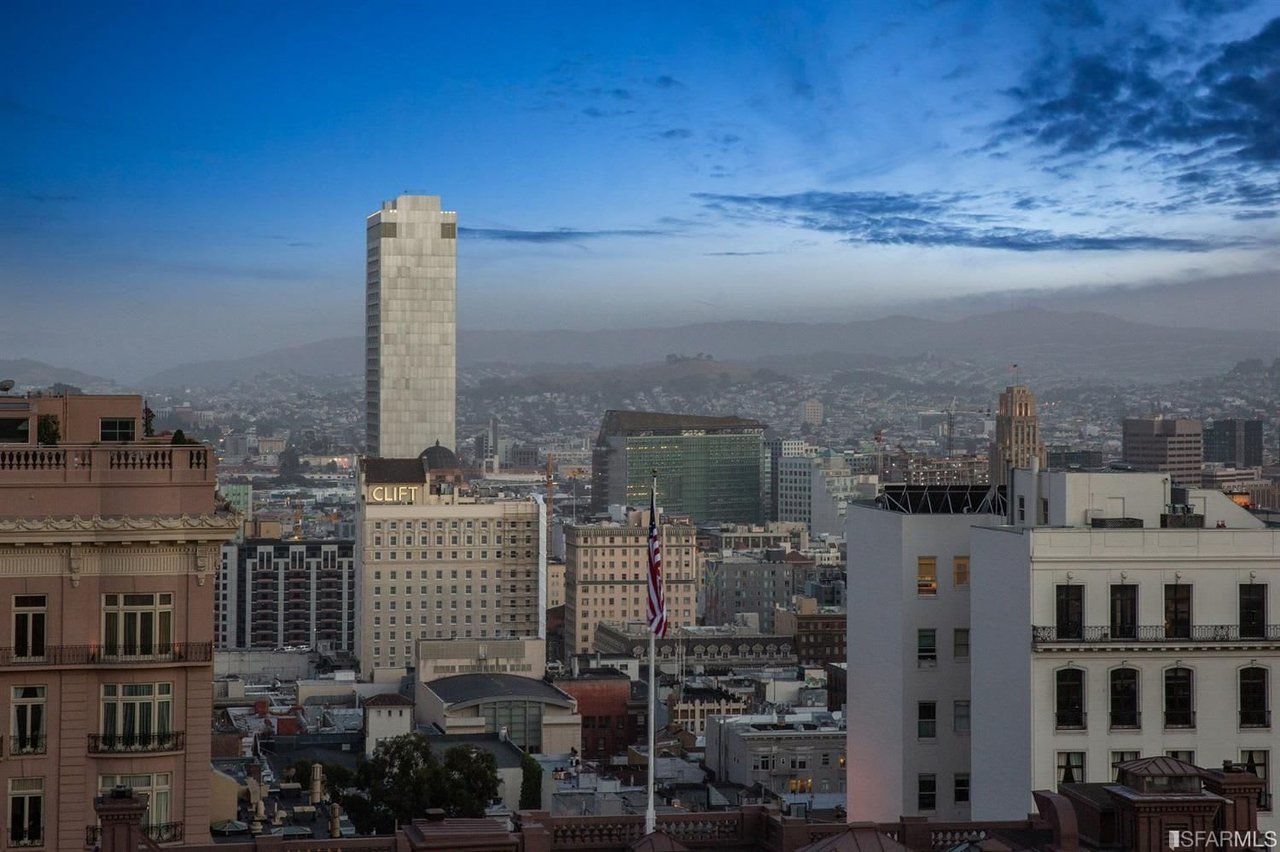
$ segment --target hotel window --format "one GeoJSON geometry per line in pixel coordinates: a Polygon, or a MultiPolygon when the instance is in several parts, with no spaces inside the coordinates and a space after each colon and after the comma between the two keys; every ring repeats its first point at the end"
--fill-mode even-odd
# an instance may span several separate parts
{"type": "Polygon", "coordinates": [[[1132,584],[1120,584],[1110,586],[1110,601],[1111,605],[1110,622],[1110,639],[1137,639],[1137,586],[1132,584]]]}
{"type": "Polygon", "coordinates": [[[1055,728],[1060,729],[1085,729],[1084,692],[1084,670],[1076,668],[1064,668],[1055,672],[1055,728]]]}
{"type": "Polygon", "coordinates": [[[928,556],[922,556],[917,559],[917,596],[937,596],[937,562],[936,557],[928,556]]]}
{"type": "Polygon", "coordinates": [[[106,442],[110,441],[121,442],[135,441],[136,427],[135,421],[130,418],[100,418],[100,441],[106,442]]]}
{"type": "Polygon", "coordinates": [[[1173,584],[1164,586],[1165,598],[1165,638],[1174,638],[1189,639],[1191,635],[1192,601],[1192,587],[1188,584],[1173,584]]]}
{"type": "Polygon", "coordinates": [[[955,586],[969,586],[970,561],[968,556],[957,556],[953,558],[953,582],[955,586]]]}
{"type": "Polygon", "coordinates": [[[99,775],[98,783],[99,795],[108,796],[116,786],[125,786],[131,788],[135,793],[145,793],[148,798],[148,805],[142,823],[145,827],[158,827],[171,823],[171,773],[152,773],[133,775],[99,775]]]}
{"type": "Polygon", "coordinates": [[[958,659],[967,659],[970,655],[970,630],[967,628],[955,628],[953,635],[953,641],[954,657],[958,659]]]}
{"type": "Polygon", "coordinates": [[[1113,769],[1113,781],[1118,780],[1119,766],[1124,763],[1139,759],[1141,754],[1139,751],[1123,750],[1125,751],[1111,751],[1111,765],[1113,769]]]}
{"type": "Polygon", "coordinates": [[[957,773],[954,777],[953,799],[955,804],[965,804],[970,802],[970,777],[968,773],[957,773]]]}
{"type": "Polygon", "coordinates": [[[175,745],[172,735],[173,699],[173,683],[138,683],[102,684],[102,719],[101,736],[104,749],[108,751],[152,750],[167,750],[175,745]]]}
{"type": "Polygon", "coordinates": [[[1194,699],[1194,676],[1190,669],[1183,667],[1175,667],[1165,671],[1165,728],[1195,728],[1194,699]]]}
{"type": "Polygon", "coordinates": [[[15,847],[31,847],[44,845],[43,817],[44,809],[43,795],[44,787],[43,778],[14,778],[9,780],[9,808],[10,812],[9,845],[15,847]]]}
{"type": "Polygon", "coordinates": [[[969,700],[956,700],[953,704],[953,729],[956,734],[969,734],[971,729],[971,705],[969,700]]]}
{"type": "Polygon", "coordinates": [[[46,686],[18,686],[12,688],[12,720],[10,750],[10,755],[27,754],[40,754],[46,751],[45,707],[46,695],[46,686]]]}
{"type": "Polygon", "coordinates": [[[917,780],[917,805],[919,811],[936,811],[936,774],[920,774],[917,780]]]}
{"type": "Polygon", "coordinates": [[[1241,584],[1239,588],[1239,634],[1241,638],[1251,638],[1255,639],[1266,638],[1266,602],[1267,586],[1263,584],[1241,584]]]}
{"type": "Polygon", "coordinates": [[[936,702],[929,701],[927,702],[918,702],[917,720],[917,734],[919,739],[935,739],[937,732],[937,707],[936,702]]]}
{"type": "Polygon", "coordinates": [[[47,597],[42,595],[18,595],[14,597],[14,657],[30,659],[45,657],[46,622],[47,616],[47,597]]]}
{"type": "Polygon", "coordinates": [[[1258,806],[1260,811],[1272,811],[1269,777],[1269,750],[1252,749],[1240,751],[1240,764],[1248,771],[1256,775],[1263,783],[1263,788],[1259,795],[1258,806]]]}
{"type": "Polygon", "coordinates": [[[1110,672],[1110,728],[1140,728],[1140,716],[1138,694],[1138,670],[1131,668],[1118,668],[1110,672]]]}
{"type": "Polygon", "coordinates": [[[1059,585],[1055,587],[1056,610],[1056,639],[1083,639],[1083,585],[1059,585]]]}
{"type": "Polygon", "coordinates": [[[1239,725],[1243,728],[1270,728],[1270,722],[1268,704],[1268,671],[1264,668],[1253,666],[1239,670],[1239,725]]]}
{"type": "Polygon", "coordinates": [[[1084,783],[1086,779],[1085,772],[1085,752],[1079,751],[1067,751],[1065,752],[1057,752],[1057,780],[1059,784],[1084,783]]]}
{"type": "Polygon", "coordinates": [[[917,660],[918,668],[934,668],[937,664],[937,642],[935,629],[917,629],[917,660]]]}

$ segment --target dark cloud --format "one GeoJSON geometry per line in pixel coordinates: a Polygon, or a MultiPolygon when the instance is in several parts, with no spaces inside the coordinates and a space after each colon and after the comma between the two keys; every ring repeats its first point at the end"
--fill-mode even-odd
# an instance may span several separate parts
{"type": "Polygon", "coordinates": [[[943,75],[941,79],[949,81],[963,79],[970,77],[975,73],[976,67],[971,64],[962,64],[957,66],[949,72],[943,75]]]}
{"type": "Polygon", "coordinates": [[[484,240],[547,244],[565,244],[612,237],[650,237],[667,235],[666,231],[647,229],[625,229],[583,230],[568,228],[563,228],[544,230],[526,230],[459,227],[460,236],[484,240]]]}
{"type": "Polygon", "coordinates": [[[1133,164],[1159,179],[1167,179],[1180,194],[1169,203],[1184,207],[1206,203],[1257,203],[1244,193],[1222,193],[1221,186],[1261,182],[1261,194],[1274,198],[1274,175],[1280,168],[1280,18],[1275,18],[1250,37],[1215,47],[1206,57],[1187,63],[1187,47],[1151,34],[1116,48],[1077,56],[1049,54],[1027,76],[1021,85],[1010,91],[1020,108],[1001,125],[988,151],[1004,152],[1018,141],[1045,150],[1058,161],[1050,166],[1053,172],[1067,177],[1101,155],[1128,155],[1136,159],[1133,164]]]}
{"type": "Polygon", "coordinates": [[[660,134],[661,138],[669,140],[682,140],[690,138],[693,134],[689,129],[683,128],[673,128],[665,131],[660,134]]]}
{"type": "Polygon", "coordinates": [[[845,242],[862,244],[981,248],[1019,252],[1070,251],[1120,251],[1153,250],[1200,252],[1242,243],[1237,240],[1210,238],[1195,239],[1109,232],[1095,233],[1063,233],[1009,224],[998,216],[978,211],[987,199],[973,193],[811,192],[782,195],[736,195],[701,193],[694,196],[712,209],[730,217],[783,221],[809,230],[839,235],[845,242]]]}
{"type": "Polygon", "coordinates": [[[1045,10],[1055,23],[1066,26],[1080,28],[1101,27],[1105,19],[1093,0],[1047,0],[1044,4],[1045,10]]]}
{"type": "Polygon", "coordinates": [[[661,74],[652,81],[652,85],[657,88],[666,90],[678,88],[683,88],[684,84],[680,81],[672,76],[665,74],[661,74]]]}
{"type": "Polygon", "coordinates": [[[1255,4],[1255,0],[1180,0],[1179,4],[1183,10],[1198,18],[1207,19],[1244,10],[1255,4]]]}
{"type": "Polygon", "coordinates": [[[592,118],[608,118],[633,114],[635,110],[606,110],[595,106],[591,106],[582,110],[582,114],[592,118]]]}

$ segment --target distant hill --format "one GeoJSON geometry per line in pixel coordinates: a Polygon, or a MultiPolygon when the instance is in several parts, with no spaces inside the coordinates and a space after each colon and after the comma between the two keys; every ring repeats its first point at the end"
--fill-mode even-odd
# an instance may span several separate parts
{"type": "Polygon", "coordinates": [[[365,342],[363,338],[355,337],[334,338],[239,358],[182,364],[145,377],[138,382],[144,388],[173,389],[192,387],[219,388],[262,373],[279,374],[297,373],[302,375],[319,376],[354,374],[363,372],[365,342]]]}
{"type": "Polygon", "coordinates": [[[46,388],[56,383],[68,384],[86,390],[119,389],[113,380],[69,368],[54,366],[43,362],[27,359],[0,359],[0,380],[11,379],[15,382],[15,389],[46,388]]]}
{"type": "MultiPolygon", "coordinates": [[[[840,323],[795,323],[760,321],[737,321],[654,328],[586,331],[459,331],[459,361],[464,367],[492,363],[512,365],[554,377],[554,365],[574,365],[581,374],[564,373],[559,381],[588,382],[586,374],[605,369],[666,361],[667,355],[691,356],[707,352],[716,360],[795,372],[799,369],[851,369],[926,354],[995,371],[1016,362],[1030,380],[1166,381],[1220,372],[1247,358],[1273,358],[1280,354],[1280,332],[1162,327],[1091,312],[1062,312],[1028,308],[950,320],[935,320],[904,316],[840,323]]],[[[337,338],[244,358],[178,366],[142,380],[142,387],[218,387],[262,372],[313,375],[355,374],[363,370],[364,346],[362,338],[337,338]]]]}

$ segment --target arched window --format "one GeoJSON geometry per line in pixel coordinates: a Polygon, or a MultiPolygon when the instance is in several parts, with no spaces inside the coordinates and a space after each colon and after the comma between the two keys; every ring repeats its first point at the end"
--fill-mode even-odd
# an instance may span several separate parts
{"type": "Polygon", "coordinates": [[[1241,669],[1239,673],[1239,723],[1241,728],[1270,728],[1268,701],[1268,670],[1262,667],[1252,666],[1241,669]]]}
{"type": "Polygon", "coordinates": [[[1195,728],[1194,697],[1194,678],[1192,670],[1184,667],[1177,667],[1165,670],[1165,728],[1195,728]]]}
{"type": "Polygon", "coordinates": [[[1110,671],[1110,728],[1140,728],[1140,721],[1138,686],[1138,670],[1131,668],[1120,668],[1110,671]]]}
{"type": "Polygon", "coordinates": [[[1059,669],[1055,674],[1055,727],[1059,729],[1085,729],[1084,692],[1084,670],[1076,668],[1059,669]]]}

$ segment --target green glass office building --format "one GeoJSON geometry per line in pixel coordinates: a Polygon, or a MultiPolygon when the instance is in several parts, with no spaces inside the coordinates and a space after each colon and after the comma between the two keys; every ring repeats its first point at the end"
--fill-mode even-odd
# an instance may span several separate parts
{"type": "Polygon", "coordinates": [[[603,513],[612,505],[643,507],[648,503],[652,471],[657,470],[658,502],[666,513],[688,515],[698,522],[759,523],[762,519],[763,432],[767,426],[757,421],[735,417],[717,417],[611,410],[606,412],[593,452],[592,511],[603,513]]]}

